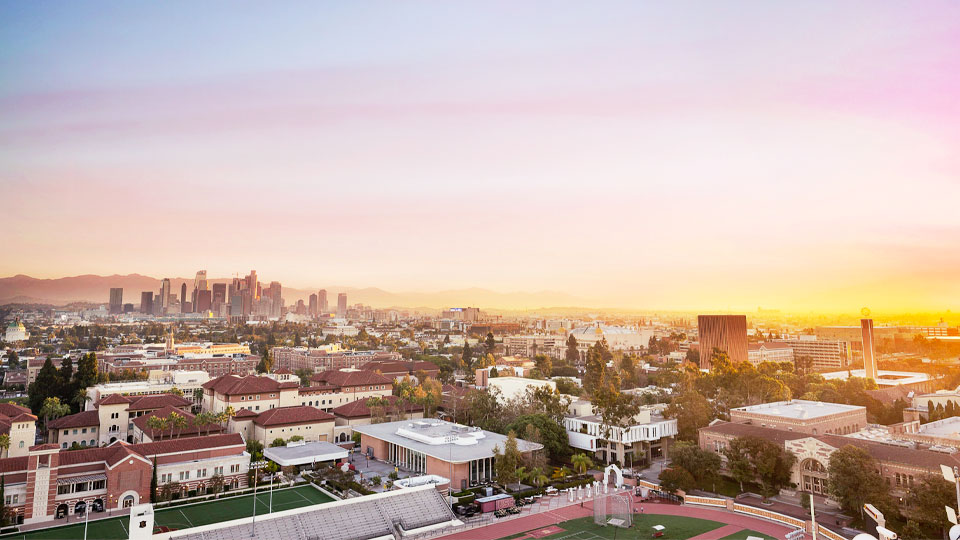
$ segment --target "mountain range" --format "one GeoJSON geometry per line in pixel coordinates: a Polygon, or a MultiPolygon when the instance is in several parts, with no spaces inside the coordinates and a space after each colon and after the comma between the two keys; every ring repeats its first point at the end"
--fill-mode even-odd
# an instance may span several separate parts
{"type": "MultiPolygon", "coordinates": [[[[283,296],[288,306],[300,300],[308,301],[309,295],[323,288],[327,290],[329,304],[335,307],[338,293],[347,293],[349,304],[361,303],[377,308],[403,307],[436,309],[459,306],[475,306],[485,308],[518,309],[554,306],[585,306],[583,299],[564,293],[552,291],[520,292],[504,293],[481,288],[456,289],[432,292],[393,292],[373,287],[362,288],[339,286],[325,286],[312,289],[283,288],[283,296]]],[[[98,275],[85,275],[48,279],[41,279],[21,274],[12,277],[0,278],[0,305],[14,303],[40,303],[60,306],[76,302],[108,303],[110,288],[119,287],[124,289],[123,303],[139,304],[141,291],[159,292],[161,279],[138,274],[102,276],[98,275]]],[[[193,285],[193,278],[171,278],[172,291],[179,296],[181,285],[186,282],[189,292],[193,285]]],[[[208,283],[230,283],[230,278],[208,279],[208,283]]]]}

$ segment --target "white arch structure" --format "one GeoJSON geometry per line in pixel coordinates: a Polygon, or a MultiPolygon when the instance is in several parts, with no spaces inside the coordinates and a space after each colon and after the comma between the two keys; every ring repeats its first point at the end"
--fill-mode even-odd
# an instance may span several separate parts
{"type": "Polygon", "coordinates": [[[620,489],[623,485],[623,475],[621,469],[614,464],[611,464],[605,468],[604,475],[604,483],[605,487],[609,482],[611,470],[615,475],[615,486],[620,489]]]}

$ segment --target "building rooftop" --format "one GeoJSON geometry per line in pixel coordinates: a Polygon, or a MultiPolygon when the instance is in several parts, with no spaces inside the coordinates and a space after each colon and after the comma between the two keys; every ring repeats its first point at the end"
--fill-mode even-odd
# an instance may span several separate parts
{"type": "Polygon", "coordinates": [[[920,425],[920,434],[925,435],[943,438],[955,439],[960,440],[960,417],[952,417],[920,425]]]}
{"type": "MultiPolygon", "coordinates": [[[[927,373],[878,370],[878,377],[875,381],[880,388],[884,387],[918,383],[927,381],[932,378],[927,373]]],[[[830,372],[821,374],[826,380],[842,379],[846,379],[850,377],[855,377],[866,378],[865,370],[859,368],[858,370],[830,372]]]]}
{"type": "MultiPolygon", "coordinates": [[[[507,436],[471,427],[435,419],[401,421],[360,426],[354,426],[354,431],[408,448],[441,460],[462,463],[493,456],[495,447],[499,447],[502,452],[507,436]]],[[[518,448],[522,453],[542,449],[543,445],[517,438],[518,448]]]]}
{"type": "Polygon", "coordinates": [[[735,408],[731,409],[731,412],[741,412],[771,416],[782,418],[803,419],[818,418],[835,414],[859,410],[865,410],[865,407],[860,406],[804,400],[789,400],[735,408]]]}
{"type": "Polygon", "coordinates": [[[348,451],[334,444],[323,441],[315,442],[295,442],[289,443],[285,446],[264,448],[264,456],[282,466],[295,466],[311,463],[347,459],[348,451]]]}

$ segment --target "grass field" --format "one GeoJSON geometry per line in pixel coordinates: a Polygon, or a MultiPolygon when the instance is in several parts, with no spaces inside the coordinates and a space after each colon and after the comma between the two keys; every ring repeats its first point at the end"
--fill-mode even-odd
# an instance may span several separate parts
{"type": "MultiPolygon", "coordinates": [[[[724,526],[724,524],[714,521],[680,516],[660,515],[645,515],[634,521],[632,528],[624,529],[610,526],[604,527],[595,524],[592,517],[576,519],[556,524],[565,531],[542,538],[549,540],[604,540],[617,538],[622,539],[651,538],[653,525],[662,525],[666,528],[662,540],[684,540],[724,526]]],[[[745,530],[742,535],[738,533],[727,538],[740,538],[745,539],[747,535],[745,530]]],[[[503,540],[524,537],[526,533],[508,536],[503,540]]],[[[754,534],[764,538],[769,538],[764,535],[754,534]]]]}
{"type": "Polygon", "coordinates": [[[741,530],[736,533],[726,536],[719,540],[745,540],[748,536],[752,536],[765,539],[766,540],[777,540],[776,538],[771,536],[754,531],[750,530],[741,530]]]}
{"type": "MultiPolygon", "coordinates": [[[[168,527],[172,530],[187,528],[251,516],[253,511],[253,494],[209,502],[162,509],[155,513],[155,525],[168,527]]],[[[311,486],[307,485],[299,487],[273,491],[273,512],[329,502],[333,499],[311,486]]],[[[84,524],[80,522],[68,526],[32,531],[26,533],[4,536],[3,539],[50,540],[70,540],[83,538],[84,524]]],[[[90,522],[87,535],[89,539],[106,540],[123,540],[129,537],[126,531],[129,516],[90,522]]],[[[257,494],[257,512],[258,516],[269,512],[270,493],[262,491],[257,494]]]]}

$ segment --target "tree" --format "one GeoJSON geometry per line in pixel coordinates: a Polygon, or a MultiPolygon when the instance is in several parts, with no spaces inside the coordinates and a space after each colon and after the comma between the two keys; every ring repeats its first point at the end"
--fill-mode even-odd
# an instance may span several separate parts
{"type": "Polygon", "coordinates": [[[466,369],[470,369],[472,364],[472,351],[467,340],[465,338],[464,344],[461,355],[461,361],[466,369]]]}
{"type": "Polygon", "coordinates": [[[550,480],[549,477],[546,476],[541,468],[535,468],[530,471],[528,476],[529,480],[537,487],[541,487],[550,480]]]}
{"type": "Polygon", "coordinates": [[[749,441],[745,438],[738,437],[731,441],[730,443],[723,451],[728,460],[727,465],[732,477],[739,483],[741,492],[744,492],[744,483],[753,480],[755,476],[755,471],[751,459],[749,445],[749,441]]]}
{"type": "Polygon", "coordinates": [[[70,414],[70,407],[62,403],[58,397],[47,397],[44,401],[39,414],[44,417],[44,424],[45,430],[49,423],[49,420],[58,418],[70,414]]]}
{"type": "Polygon", "coordinates": [[[34,382],[29,385],[28,392],[28,399],[30,408],[38,414],[47,398],[56,396],[58,390],[60,386],[59,372],[54,366],[52,360],[48,357],[39,371],[34,382]]]}
{"type": "Polygon", "coordinates": [[[505,442],[503,451],[501,452],[499,445],[495,446],[494,451],[494,466],[498,481],[504,485],[516,483],[518,479],[517,470],[520,466],[522,460],[521,455],[518,449],[517,437],[515,432],[509,431],[505,442]]]}
{"type": "Polygon", "coordinates": [[[902,531],[898,536],[901,540],[923,540],[926,538],[922,532],[918,523],[912,520],[908,520],[902,531]]]}
{"type": "Polygon", "coordinates": [[[158,486],[157,467],[157,463],[156,456],[154,456],[153,462],[151,482],[150,485],[150,502],[154,505],[157,501],[157,490],[158,486]]]}
{"type": "Polygon", "coordinates": [[[661,489],[671,493],[675,493],[679,490],[686,492],[692,490],[695,486],[695,480],[689,471],[681,467],[672,467],[665,470],[660,474],[659,479],[661,489]]]}
{"type": "Polygon", "coordinates": [[[208,492],[213,492],[211,493],[217,494],[223,491],[225,483],[222,474],[214,474],[211,478],[208,485],[208,492]]]}
{"type": "Polygon", "coordinates": [[[9,448],[11,443],[9,434],[0,434],[0,457],[9,457],[9,448]]]}
{"type": "Polygon", "coordinates": [[[185,396],[184,395],[183,391],[176,387],[176,386],[172,386],[168,393],[181,397],[185,396]]]}
{"type": "Polygon", "coordinates": [[[493,354],[495,350],[496,346],[496,340],[494,335],[491,331],[486,336],[484,344],[487,352],[487,354],[493,354]]]}
{"type": "Polygon", "coordinates": [[[251,457],[251,461],[257,461],[261,459],[263,450],[263,445],[260,441],[253,439],[247,440],[246,447],[247,452],[251,457]]]}
{"type": "Polygon", "coordinates": [[[578,343],[575,337],[571,333],[566,342],[565,361],[573,366],[579,363],[580,357],[578,347],[578,343]]]}
{"type": "Polygon", "coordinates": [[[87,388],[78,388],[76,391],[72,401],[74,404],[78,406],[81,411],[85,409],[86,403],[92,399],[88,392],[87,388]]]}
{"type": "Polygon", "coordinates": [[[8,523],[7,514],[8,512],[6,507],[5,498],[5,477],[0,475],[0,526],[6,526],[8,523]]]}
{"type": "Polygon", "coordinates": [[[850,445],[846,445],[831,454],[828,468],[829,478],[828,483],[829,491],[847,515],[859,515],[863,520],[863,505],[869,502],[883,512],[895,509],[886,485],[881,476],[875,472],[879,468],[871,455],[861,448],[850,445]]]}
{"type": "Polygon", "coordinates": [[[555,380],[557,387],[557,391],[562,394],[576,396],[580,396],[582,389],[573,379],[564,377],[555,380]]]}
{"type": "Polygon", "coordinates": [[[701,449],[698,444],[687,441],[677,441],[671,449],[671,464],[686,470],[691,473],[701,487],[706,487],[707,483],[716,481],[717,471],[721,468],[722,462],[721,457],[716,453],[701,449]]]}
{"type": "Polygon", "coordinates": [[[927,527],[940,531],[941,537],[945,537],[945,532],[950,528],[951,524],[946,518],[944,507],[948,506],[952,507],[956,506],[955,491],[955,486],[941,477],[932,475],[923,475],[915,488],[909,490],[906,500],[909,507],[909,516],[927,527]]]}
{"type": "Polygon", "coordinates": [[[541,354],[534,356],[534,361],[536,366],[536,370],[538,371],[541,378],[548,379],[551,377],[552,371],[552,361],[550,357],[546,355],[541,354]]]}
{"type": "Polygon", "coordinates": [[[195,400],[198,404],[203,402],[204,395],[204,389],[202,388],[196,388],[193,393],[194,402],[195,400]]]}
{"type": "Polygon", "coordinates": [[[75,375],[77,386],[81,388],[87,388],[96,385],[99,381],[99,373],[97,359],[95,353],[91,352],[80,356],[77,363],[77,367],[75,375]]]}
{"type": "Polygon", "coordinates": [[[605,373],[605,366],[602,360],[602,355],[596,344],[588,350],[585,368],[586,372],[583,381],[584,390],[592,396],[596,390],[600,388],[603,382],[605,373]]]}
{"type": "Polygon", "coordinates": [[[574,470],[581,474],[583,474],[594,465],[591,459],[584,453],[580,453],[572,455],[571,462],[574,468],[574,470]]]}
{"type": "Polygon", "coordinates": [[[286,442],[283,438],[275,438],[272,442],[270,446],[272,447],[276,447],[285,446],[286,442]]]}
{"type": "Polygon", "coordinates": [[[544,444],[544,449],[551,460],[560,461],[565,460],[570,453],[569,441],[566,430],[547,414],[527,414],[518,417],[505,428],[511,432],[526,434],[529,426],[535,428],[539,434],[540,440],[530,441],[544,444]]]}
{"type": "Polygon", "coordinates": [[[708,425],[713,416],[713,409],[706,397],[695,389],[691,388],[682,391],[673,398],[670,403],[664,410],[664,415],[668,418],[675,418],[677,422],[679,439],[694,441],[698,440],[698,430],[708,425]]]}
{"type": "Polygon", "coordinates": [[[760,483],[764,497],[774,496],[781,489],[790,484],[791,471],[796,459],[794,455],[790,453],[772,441],[752,436],[734,438],[724,452],[728,459],[728,467],[732,475],[740,484],[742,492],[744,481],[755,481],[760,483]]]}
{"type": "Polygon", "coordinates": [[[182,415],[175,412],[171,412],[169,418],[170,426],[172,431],[175,429],[177,432],[177,437],[179,438],[183,430],[187,427],[188,423],[185,416],[182,415]]]}

